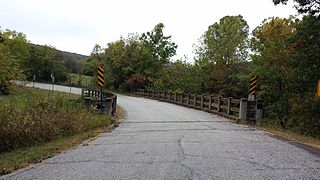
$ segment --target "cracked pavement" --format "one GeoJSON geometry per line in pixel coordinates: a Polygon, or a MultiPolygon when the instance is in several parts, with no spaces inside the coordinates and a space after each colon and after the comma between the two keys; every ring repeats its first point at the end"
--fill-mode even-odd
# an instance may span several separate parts
{"type": "Polygon", "coordinates": [[[216,115],[163,102],[148,99],[124,96],[119,96],[118,103],[128,112],[126,117],[119,127],[108,133],[102,133],[97,139],[84,143],[78,147],[57,155],[39,164],[36,164],[3,177],[5,179],[154,179],[234,179],[320,179],[320,151],[315,149],[311,151],[307,148],[297,145],[293,142],[287,141],[272,137],[268,133],[233,123],[226,119],[216,115]]]}

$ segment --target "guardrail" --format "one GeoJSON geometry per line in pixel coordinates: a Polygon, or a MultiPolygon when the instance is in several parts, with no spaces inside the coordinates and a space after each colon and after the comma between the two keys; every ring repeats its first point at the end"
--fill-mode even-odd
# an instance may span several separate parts
{"type": "Polygon", "coordinates": [[[173,93],[161,91],[147,90],[140,89],[133,93],[138,96],[141,96],[149,98],[173,103],[197,109],[200,109],[209,112],[215,113],[230,119],[243,121],[247,120],[247,99],[244,98],[240,99],[235,99],[231,97],[228,98],[218,97],[207,95],[192,94],[182,93],[173,93]]]}
{"type": "Polygon", "coordinates": [[[101,108],[104,110],[102,111],[110,115],[114,116],[116,112],[117,108],[117,96],[115,93],[109,92],[107,91],[103,93],[102,105],[101,106],[100,93],[101,95],[100,90],[96,89],[82,89],[82,94],[81,92],[82,97],[84,100],[85,107],[93,111],[101,111],[101,108]]]}

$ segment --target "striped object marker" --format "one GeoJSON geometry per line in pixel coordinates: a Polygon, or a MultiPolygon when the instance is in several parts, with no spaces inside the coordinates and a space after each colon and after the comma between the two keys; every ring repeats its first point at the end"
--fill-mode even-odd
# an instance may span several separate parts
{"type": "Polygon", "coordinates": [[[318,80],[317,83],[317,96],[320,97],[320,80],[318,80]]]}
{"type": "Polygon", "coordinates": [[[104,85],[104,71],[101,65],[99,65],[98,68],[98,82],[99,86],[103,87],[104,85]]]}
{"type": "Polygon", "coordinates": [[[254,95],[256,93],[257,85],[257,76],[252,76],[250,81],[249,94],[250,95],[254,95]]]}

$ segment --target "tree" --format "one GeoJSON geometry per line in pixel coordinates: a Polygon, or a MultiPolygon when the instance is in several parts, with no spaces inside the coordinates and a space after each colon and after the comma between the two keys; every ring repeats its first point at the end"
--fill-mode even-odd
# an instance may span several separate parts
{"type": "Polygon", "coordinates": [[[240,14],[237,16],[226,16],[220,19],[219,23],[214,23],[213,25],[209,26],[207,31],[205,32],[200,41],[200,45],[195,49],[196,55],[196,64],[200,66],[202,69],[203,74],[202,75],[205,88],[206,91],[211,91],[227,95],[232,95],[237,85],[232,83],[232,76],[238,72],[237,67],[241,67],[238,65],[247,61],[248,57],[248,32],[249,28],[247,23],[240,14]]]}
{"type": "Polygon", "coordinates": [[[55,77],[55,81],[58,82],[63,82],[67,80],[67,73],[66,67],[64,64],[63,57],[62,59],[57,57],[56,52],[57,52],[53,47],[45,46],[41,46],[37,47],[31,46],[30,49],[30,54],[28,58],[23,62],[24,66],[24,70],[26,75],[29,80],[33,78],[34,74],[36,76],[37,80],[42,81],[51,81],[51,75],[52,73],[55,77]]]}
{"type": "MultiPolygon", "coordinates": [[[[318,0],[294,0],[294,1],[299,4],[295,6],[299,13],[307,13],[312,16],[317,16],[317,18],[320,14],[320,1],[318,0]]],[[[273,0],[274,4],[276,5],[281,3],[284,4],[285,4],[289,1],[287,0],[273,0]]]]}
{"type": "Polygon", "coordinates": [[[291,81],[291,88],[294,94],[299,94],[301,98],[308,94],[314,94],[316,87],[316,82],[320,76],[320,60],[320,22],[318,18],[311,16],[306,16],[301,20],[297,21],[297,25],[296,32],[290,40],[292,44],[293,53],[291,53],[291,60],[289,65],[290,69],[291,81]]]}
{"type": "Polygon", "coordinates": [[[200,93],[202,89],[202,83],[199,74],[200,74],[200,70],[198,67],[186,62],[185,60],[181,59],[178,60],[172,63],[167,67],[163,68],[163,70],[162,70],[159,78],[155,80],[154,84],[154,88],[157,90],[161,90],[177,92],[179,92],[200,93]]]}
{"type": "Polygon", "coordinates": [[[288,63],[290,63],[290,56],[293,52],[289,39],[294,36],[296,29],[296,23],[291,19],[277,18],[270,18],[263,21],[261,25],[256,28],[253,32],[253,37],[251,40],[251,46],[253,53],[252,57],[254,68],[254,73],[260,78],[259,83],[260,87],[258,95],[260,97],[264,100],[266,108],[265,109],[265,115],[272,118],[284,119],[289,112],[290,106],[289,100],[290,90],[289,84],[290,80],[290,70],[288,67],[288,63]]]}
{"type": "Polygon", "coordinates": [[[157,64],[159,69],[164,65],[168,63],[169,63],[171,57],[175,55],[177,46],[174,42],[171,42],[171,36],[164,36],[163,32],[164,26],[165,28],[164,24],[160,23],[158,23],[151,32],[147,32],[142,34],[140,38],[140,39],[142,43],[152,54],[153,62],[154,60],[157,64]]]}
{"type": "Polygon", "coordinates": [[[8,30],[2,31],[0,28],[0,37],[1,35],[0,42],[0,89],[4,94],[8,94],[12,84],[12,80],[23,80],[24,78],[23,71],[22,73],[21,66],[21,61],[28,55],[27,42],[26,37],[23,33],[19,33],[15,31],[12,31],[8,30]]]}
{"type": "Polygon", "coordinates": [[[26,35],[20,32],[14,31],[14,30],[12,31],[7,29],[4,31],[3,32],[0,28],[0,33],[2,37],[2,44],[7,47],[10,52],[12,56],[14,56],[16,60],[21,61],[22,61],[28,57],[29,53],[27,42],[26,35]]]}
{"type": "Polygon", "coordinates": [[[24,78],[24,76],[22,72],[18,62],[10,52],[8,48],[2,44],[0,44],[0,93],[4,94],[8,94],[12,84],[12,80],[23,80],[24,78]]]}
{"type": "Polygon", "coordinates": [[[175,54],[177,46],[170,40],[171,36],[164,36],[163,31],[164,26],[161,22],[150,32],[144,33],[140,36],[137,34],[131,34],[126,38],[121,38],[114,42],[109,43],[102,53],[101,47],[96,47],[89,59],[96,59],[100,58],[103,63],[106,67],[106,71],[107,77],[106,81],[110,85],[111,83],[113,87],[118,90],[132,90],[138,88],[152,87],[153,83],[159,76],[160,71],[165,65],[169,63],[171,57],[175,54]]]}

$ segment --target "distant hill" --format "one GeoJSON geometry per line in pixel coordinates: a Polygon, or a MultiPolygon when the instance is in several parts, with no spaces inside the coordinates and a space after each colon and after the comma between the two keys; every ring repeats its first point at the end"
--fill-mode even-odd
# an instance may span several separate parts
{"type": "Polygon", "coordinates": [[[61,52],[66,60],[77,60],[82,61],[80,60],[85,60],[89,57],[88,56],[80,54],[70,52],[59,50],[56,51],[61,52]]]}
{"type": "MultiPolygon", "coordinates": [[[[88,58],[88,56],[76,53],[69,52],[61,50],[56,49],[57,52],[62,53],[62,54],[66,60],[80,60],[78,61],[84,60],[88,58]]],[[[34,44],[32,43],[28,43],[29,45],[35,47],[39,47],[43,45],[34,44]]]]}
{"type": "MultiPolygon", "coordinates": [[[[67,68],[69,72],[75,73],[79,73],[81,68],[81,62],[87,59],[88,57],[88,56],[75,53],[64,51],[56,49],[57,54],[63,58],[65,62],[67,68]]],[[[29,43],[29,45],[34,47],[37,48],[41,47],[42,45],[35,44],[29,43]]]]}

